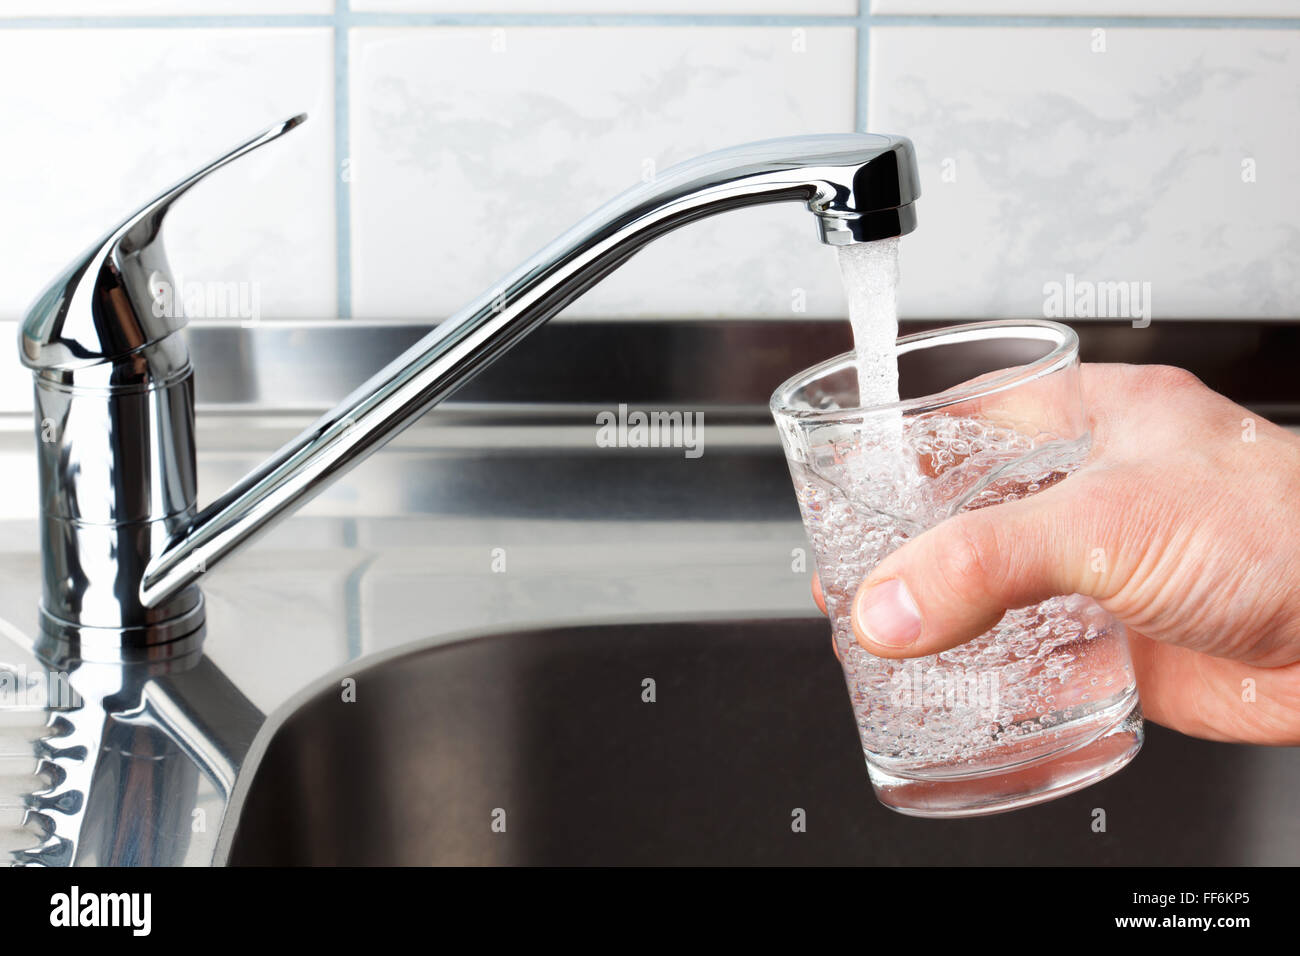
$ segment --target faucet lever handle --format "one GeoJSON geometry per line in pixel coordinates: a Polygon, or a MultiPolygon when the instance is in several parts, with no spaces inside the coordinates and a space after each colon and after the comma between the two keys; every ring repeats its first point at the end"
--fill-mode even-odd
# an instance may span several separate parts
{"type": "Polygon", "coordinates": [[[305,122],[306,114],[300,113],[257,134],[178,182],[130,216],[111,233],[116,251],[121,255],[137,254],[159,238],[162,222],[173,203],[196,184],[221,167],[272,141],[305,122]]]}
{"type": "Polygon", "coordinates": [[[174,305],[160,314],[154,303],[158,283],[173,281],[160,238],[163,221],[174,202],[211,173],[304,123],[307,114],[298,114],[255,135],[173,185],[114,227],[45,288],[27,312],[20,337],[23,363],[34,370],[68,371],[114,361],[161,340],[186,324],[182,311],[174,305]]]}

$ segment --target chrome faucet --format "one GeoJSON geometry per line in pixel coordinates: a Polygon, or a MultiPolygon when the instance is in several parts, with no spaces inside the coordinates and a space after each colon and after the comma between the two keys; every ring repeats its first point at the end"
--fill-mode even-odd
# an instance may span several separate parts
{"type": "Polygon", "coordinates": [[[22,361],[33,371],[41,495],[43,590],[39,651],[48,659],[104,662],[157,661],[192,652],[201,644],[205,622],[199,578],[238,548],[316,495],[657,237],[707,216],[744,206],[787,201],[804,203],[813,214],[823,243],[843,246],[912,232],[919,186],[912,146],[904,137],[858,134],[784,138],[730,148],[676,166],[598,209],[430,333],[207,507],[198,507],[195,462],[193,371],[183,335],[184,319],[165,296],[173,283],[161,240],[162,224],[174,201],[215,170],[292,130],[306,119],[301,114],[263,132],[176,184],[115,227],[44,290],[25,318],[21,334],[22,361]]]}

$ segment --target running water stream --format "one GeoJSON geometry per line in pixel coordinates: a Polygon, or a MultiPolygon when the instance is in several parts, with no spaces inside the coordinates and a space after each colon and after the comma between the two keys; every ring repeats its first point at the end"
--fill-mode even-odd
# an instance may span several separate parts
{"type": "Polygon", "coordinates": [[[891,238],[874,242],[842,246],[839,250],[839,265],[849,305],[849,316],[853,334],[859,385],[860,406],[866,407],[899,402],[898,369],[894,349],[898,333],[897,298],[899,238],[891,238]]]}

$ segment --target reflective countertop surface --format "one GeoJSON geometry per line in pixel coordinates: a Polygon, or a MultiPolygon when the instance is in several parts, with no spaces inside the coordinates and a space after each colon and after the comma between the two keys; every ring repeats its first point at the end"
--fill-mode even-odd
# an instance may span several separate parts
{"type": "MultiPolygon", "coordinates": [[[[679,619],[811,616],[805,541],[782,458],[770,425],[706,424],[707,454],[688,459],[681,448],[598,448],[593,423],[475,426],[470,417],[450,426],[430,416],[205,582],[208,617],[204,667],[220,675],[177,674],[178,693],[203,697],[238,691],[236,749],[247,747],[265,717],[285,708],[318,679],[354,660],[411,644],[560,623],[679,619]]],[[[16,415],[0,428],[0,468],[9,478],[0,530],[0,662],[34,674],[40,669],[30,655],[40,583],[34,508],[36,500],[29,422],[16,415]]],[[[304,415],[207,413],[199,417],[199,488],[224,488],[306,423],[304,415]]],[[[229,795],[199,772],[173,785],[186,789],[188,812],[174,819],[176,846],[159,857],[123,847],[78,850],[77,863],[211,862],[229,795]]],[[[23,764],[23,738],[40,725],[33,712],[12,708],[0,733],[0,756],[18,772],[23,764]]],[[[13,793],[0,798],[0,827],[17,822],[22,773],[0,778],[13,793]]],[[[102,686],[91,665],[81,665],[70,681],[88,699],[102,686]]],[[[188,761],[183,748],[151,742],[150,760],[188,761]]],[[[30,834],[0,836],[5,850],[31,845],[30,834]]],[[[236,774],[245,753],[222,754],[236,774]]],[[[142,748],[138,724],[129,748],[142,748]]]]}

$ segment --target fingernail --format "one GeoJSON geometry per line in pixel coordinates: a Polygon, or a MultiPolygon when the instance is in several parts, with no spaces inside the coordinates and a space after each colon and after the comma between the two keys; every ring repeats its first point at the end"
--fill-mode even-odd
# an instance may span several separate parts
{"type": "Polygon", "coordinates": [[[863,590],[858,594],[855,602],[854,615],[860,629],[876,644],[887,647],[900,648],[911,644],[919,637],[922,627],[920,611],[905,584],[900,579],[891,579],[863,590]]]}

